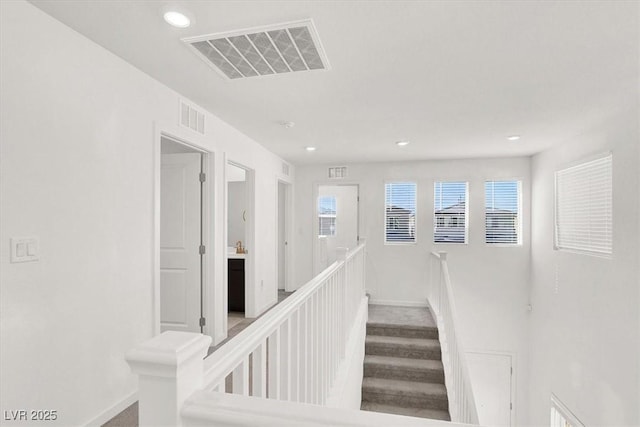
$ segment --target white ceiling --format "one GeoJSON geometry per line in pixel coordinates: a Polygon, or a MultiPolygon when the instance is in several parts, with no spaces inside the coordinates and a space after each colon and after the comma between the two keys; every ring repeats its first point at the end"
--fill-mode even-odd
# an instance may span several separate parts
{"type": "Polygon", "coordinates": [[[296,164],[311,163],[530,155],[575,135],[617,111],[638,103],[639,25],[639,3],[635,1],[503,1],[422,1],[172,1],[188,11],[197,21],[188,30],[169,27],[161,17],[165,1],[56,1],[34,0],[35,5],[173,89],[196,102],[284,158],[296,164]],[[297,20],[312,17],[331,65],[331,71],[314,71],[228,81],[208,66],[183,44],[180,38],[297,20]],[[393,142],[408,138],[412,143],[403,149],[393,142]],[[505,140],[512,133],[523,137],[517,144],[505,140]],[[286,130],[280,123],[293,120],[295,127],[286,130]],[[318,148],[313,154],[303,150],[308,144],[318,148]]]}

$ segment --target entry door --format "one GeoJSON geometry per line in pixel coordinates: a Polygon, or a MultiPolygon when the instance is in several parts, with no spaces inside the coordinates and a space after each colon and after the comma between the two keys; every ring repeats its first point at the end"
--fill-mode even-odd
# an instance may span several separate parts
{"type": "Polygon", "coordinates": [[[502,354],[478,353],[467,353],[467,359],[470,378],[473,389],[480,425],[503,426],[511,426],[511,387],[512,369],[511,356],[502,354]]]}
{"type": "Polygon", "coordinates": [[[171,330],[176,331],[201,332],[200,322],[201,312],[201,257],[200,253],[201,235],[201,185],[200,181],[201,163],[201,155],[197,153],[186,153],[182,154],[163,154],[161,170],[160,269],[161,331],[171,330]]]}
{"type": "Polygon", "coordinates": [[[343,247],[353,250],[358,244],[358,185],[338,185],[334,186],[322,185],[318,187],[318,197],[316,209],[317,220],[315,225],[316,229],[316,274],[321,271],[336,260],[336,248],[343,247]]]}

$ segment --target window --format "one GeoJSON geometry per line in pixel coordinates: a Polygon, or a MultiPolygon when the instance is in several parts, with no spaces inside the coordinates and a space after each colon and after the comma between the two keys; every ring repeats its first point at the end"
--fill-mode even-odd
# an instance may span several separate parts
{"type": "Polygon", "coordinates": [[[584,424],[578,420],[578,418],[552,393],[551,401],[550,427],[584,427],[584,424]]]}
{"type": "Polygon", "coordinates": [[[385,183],[385,243],[416,243],[416,184],[408,182],[385,183]]]}
{"type": "Polygon", "coordinates": [[[521,181],[485,181],[485,242],[489,244],[521,244],[521,209],[520,205],[521,181]]]}
{"type": "Polygon", "coordinates": [[[320,196],[318,199],[318,218],[319,222],[318,227],[318,235],[323,237],[336,235],[336,216],[337,212],[336,199],[334,196],[320,196]]]}
{"type": "Polygon", "coordinates": [[[607,156],[556,172],[555,177],[555,249],[570,250],[588,254],[594,254],[605,255],[612,254],[612,155],[607,156]]]}
{"type": "Polygon", "coordinates": [[[467,243],[467,225],[468,221],[467,208],[468,182],[435,182],[434,187],[434,243],[467,243]]]}

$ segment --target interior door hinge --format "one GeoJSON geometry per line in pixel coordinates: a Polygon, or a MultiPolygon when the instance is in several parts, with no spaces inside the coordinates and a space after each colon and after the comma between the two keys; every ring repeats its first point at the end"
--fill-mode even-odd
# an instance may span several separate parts
{"type": "Polygon", "coordinates": [[[206,324],[206,319],[203,317],[202,316],[199,320],[199,325],[200,327],[204,327],[206,324]]]}
{"type": "Polygon", "coordinates": [[[199,253],[200,255],[204,255],[206,253],[206,249],[204,245],[200,245],[199,248],[199,253]]]}
{"type": "Polygon", "coordinates": [[[513,410],[513,405],[514,404],[510,403],[510,410],[513,410]]]}
{"type": "Polygon", "coordinates": [[[206,180],[206,174],[203,172],[202,171],[199,175],[199,179],[201,183],[204,183],[206,180]]]}
{"type": "Polygon", "coordinates": [[[512,368],[511,366],[510,371],[511,376],[513,376],[513,366],[512,368]]]}

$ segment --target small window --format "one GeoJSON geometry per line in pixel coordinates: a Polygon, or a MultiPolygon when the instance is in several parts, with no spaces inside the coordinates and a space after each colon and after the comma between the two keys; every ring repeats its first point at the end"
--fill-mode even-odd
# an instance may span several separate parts
{"type": "Polygon", "coordinates": [[[521,244],[521,181],[487,181],[485,184],[485,242],[489,244],[521,244]]]}
{"type": "Polygon", "coordinates": [[[583,423],[554,395],[552,393],[551,401],[550,427],[585,427],[583,423]]]}
{"type": "Polygon", "coordinates": [[[416,243],[416,184],[408,182],[385,183],[385,243],[416,243]]]}
{"type": "Polygon", "coordinates": [[[468,222],[467,205],[468,182],[435,182],[434,187],[434,243],[467,243],[467,226],[468,222]]]}
{"type": "Polygon", "coordinates": [[[318,218],[319,222],[318,227],[318,235],[322,237],[332,236],[336,236],[336,223],[337,211],[336,198],[333,196],[320,196],[318,199],[318,218]]]}
{"type": "Polygon", "coordinates": [[[575,251],[581,253],[606,256],[612,254],[612,155],[607,156],[556,172],[555,177],[555,249],[575,251]]]}

